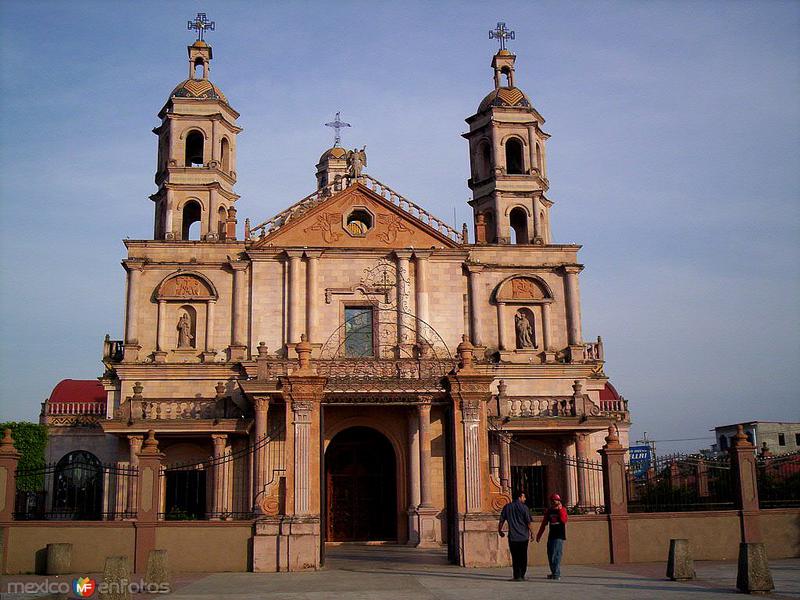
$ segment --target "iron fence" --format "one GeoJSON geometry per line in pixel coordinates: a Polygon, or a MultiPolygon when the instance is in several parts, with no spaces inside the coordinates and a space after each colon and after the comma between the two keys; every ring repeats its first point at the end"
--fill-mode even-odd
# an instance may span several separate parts
{"type": "Polygon", "coordinates": [[[713,460],[707,460],[702,455],[680,454],[659,456],[645,472],[637,471],[637,466],[628,464],[626,488],[628,511],[641,513],[654,512],[675,512],[709,510],[725,510],[735,508],[735,481],[728,456],[713,460]]]}
{"type": "Polygon", "coordinates": [[[172,521],[207,520],[247,520],[255,517],[254,507],[264,490],[273,486],[279,486],[285,474],[284,450],[285,438],[283,425],[275,428],[259,440],[247,443],[238,448],[226,447],[221,454],[202,461],[167,465],[160,470],[162,495],[159,519],[172,521]],[[260,464],[264,476],[264,489],[257,491],[253,475],[256,463],[260,464]]]}
{"type": "Polygon", "coordinates": [[[760,456],[757,461],[757,476],[759,500],[759,507],[763,509],[776,508],[800,507],[800,451],[777,456],[760,456]]]}
{"type": "Polygon", "coordinates": [[[57,463],[47,464],[36,468],[16,469],[16,494],[14,512],[14,520],[111,520],[135,517],[135,509],[130,502],[130,495],[135,486],[139,470],[125,463],[102,464],[92,455],[86,452],[78,451],[69,454],[57,463]]]}
{"type": "Polygon", "coordinates": [[[533,512],[540,514],[549,506],[549,496],[553,493],[558,493],[570,514],[601,514],[605,512],[602,463],[588,458],[580,458],[548,449],[533,447],[526,438],[514,435],[511,440],[511,486],[513,493],[524,491],[526,495],[526,502],[533,512]]]}

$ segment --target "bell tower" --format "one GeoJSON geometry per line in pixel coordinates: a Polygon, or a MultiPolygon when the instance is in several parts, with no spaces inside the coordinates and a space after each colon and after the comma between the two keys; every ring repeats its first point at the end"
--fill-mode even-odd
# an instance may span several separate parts
{"type": "Polygon", "coordinates": [[[474,195],[470,203],[473,209],[476,242],[492,244],[533,244],[542,245],[550,243],[549,210],[552,204],[545,196],[549,186],[546,174],[545,143],[550,136],[541,129],[544,119],[533,106],[528,96],[515,85],[515,56],[506,47],[506,40],[514,38],[514,32],[506,29],[504,23],[498,23],[497,29],[490,31],[490,38],[497,38],[501,47],[492,60],[494,89],[482,100],[475,115],[465,119],[471,129],[464,136],[469,142],[471,174],[468,184],[474,195]]]}
{"type": "Polygon", "coordinates": [[[189,21],[187,28],[197,30],[197,39],[188,48],[189,78],[178,84],[159,113],[161,124],[152,131],[158,136],[158,155],[155,179],[158,190],[151,198],[155,204],[154,239],[167,240],[200,240],[210,242],[236,238],[236,210],[233,205],[239,196],[233,191],[236,180],[236,137],[243,130],[235,123],[240,114],[232,108],[222,91],[209,80],[213,48],[203,39],[205,31],[214,30],[214,22],[206,19],[205,13],[199,13],[194,21],[189,21]]]}

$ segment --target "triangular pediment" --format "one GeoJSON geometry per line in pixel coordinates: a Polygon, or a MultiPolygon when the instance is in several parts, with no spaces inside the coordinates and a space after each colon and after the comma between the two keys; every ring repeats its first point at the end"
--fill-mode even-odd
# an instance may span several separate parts
{"type": "MultiPolygon", "coordinates": [[[[458,247],[459,243],[453,239],[458,235],[448,226],[446,231],[440,231],[409,212],[389,201],[360,183],[354,183],[345,189],[318,201],[314,205],[257,240],[253,247],[276,246],[303,246],[349,248],[447,248],[458,247]],[[354,216],[361,216],[359,223],[352,222],[354,216]]],[[[443,222],[424,213],[424,217],[444,228],[443,222]]]]}

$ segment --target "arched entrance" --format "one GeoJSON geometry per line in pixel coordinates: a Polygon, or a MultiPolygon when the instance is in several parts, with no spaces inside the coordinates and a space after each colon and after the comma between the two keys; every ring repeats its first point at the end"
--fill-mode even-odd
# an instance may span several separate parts
{"type": "Polygon", "coordinates": [[[379,431],[366,427],[352,427],[337,434],[331,441],[325,453],[325,477],[327,505],[327,541],[379,541],[397,539],[396,491],[396,467],[394,451],[389,441],[379,431]]]}

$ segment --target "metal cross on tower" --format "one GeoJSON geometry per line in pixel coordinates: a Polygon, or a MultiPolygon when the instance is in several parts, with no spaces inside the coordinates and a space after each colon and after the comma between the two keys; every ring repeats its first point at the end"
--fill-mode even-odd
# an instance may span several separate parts
{"type": "Polygon", "coordinates": [[[335,138],[334,147],[339,146],[341,141],[341,129],[347,127],[351,127],[350,123],[343,122],[340,118],[340,112],[337,112],[335,116],[335,120],[331,122],[326,123],[325,126],[332,127],[335,131],[335,138]]]}
{"type": "Polygon", "coordinates": [[[206,13],[198,13],[193,22],[192,20],[188,21],[187,30],[192,30],[193,29],[197,31],[197,40],[203,40],[203,35],[206,30],[212,31],[215,30],[215,22],[207,20],[206,13]]]}
{"type": "Polygon", "coordinates": [[[515,32],[512,30],[507,30],[505,22],[498,22],[496,30],[489,30],[489,39],[497,39],[500,44],[500,50],[506,50],[506,40],[510,39],[511,40],[515,39],[515,32]]]}

